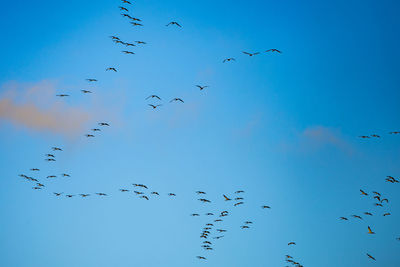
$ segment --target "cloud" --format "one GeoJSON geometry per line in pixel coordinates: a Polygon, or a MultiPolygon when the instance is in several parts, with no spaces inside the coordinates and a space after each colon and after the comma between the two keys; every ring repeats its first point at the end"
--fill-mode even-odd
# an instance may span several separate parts
{"type": "Polygon", "coordinates": [[[319,150],[329,146],[334,147],[346,152],[351,153],[352,149],[349,143],[344,140],[340,132],[336,129],[326,127],[322,126],[312,126],[314,127],[309,127],[304,130],[301,134],[300,139],[300,144],[303,149],[307,148],[308,149],[319,150]]]}
{"type": "Polygon", "coordinates": [[[16,125],[23,126],[32,130],[49,132],[66,135],[74,135],[82,132],[84,127],[91,117],[91,113],[80,107],[68,106],[62,101],[55,99],[56,91],[54,83],[47,81],[43,81],[36,84],[24,84],[15,82],[7,84],[1,87],[6,90],[0,97],[0,120],[8,121],[16,125]]]}

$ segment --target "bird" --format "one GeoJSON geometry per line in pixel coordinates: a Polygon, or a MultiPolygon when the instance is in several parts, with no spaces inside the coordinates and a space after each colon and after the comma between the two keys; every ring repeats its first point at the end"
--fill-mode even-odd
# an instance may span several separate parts
{"type": "Polygon", "coordinates": [[[107,71],[112,71],[117,72],[116,68],[112,67],[110,67],[105,70],[107,71]]]}
{"type": "Polygon", "coordinates": [[[120,40],[120,38],[115,36],[111,36],[109,37],[113,40],[120,40]]]}
{"type": "Polygon", "coordinates": [[[394,132],[389,132],[389,134],[400,134],[400,131],[392,131],[394,132]]]}
{"type": "Polygon", "coordinates": [[[341,220],[349,220],[345,217],[340,217],[341,220]]]}
{"type": "Polygon", "coordinates": [[[211,201],[206,199],[202,199],[204,198],[200,199],[197,199],[200,201],[204,203],[211,203],[211,201]]]}
{"type": "Polygon", "coordinates": [[[377,260],[372,256],[370,254],[366,253],[367,256],[371,259],[375,261],[377,260]]]}
{"type": "Polygon", "coordinates": [[[373,214],[369,212],[364,212],[365,215],[373,216],[373,214]]]}
{"type": "Polygon", "coordinates": [[[215,215],[212,213],[207,213],[204,215],[209,216],[215,215]]]}
{"type": "Polygon", "coordinates": [[[168,193],[168,196],[176,196],[176,194],[172,193],[168,193]]]}
{"type": "Polygon", "coordinates": [[[225,201],[230,201],[232,199],[228,198],[224,193],[223,197],[225,198],[225,201]]]}
{"type": "Polygon", "coordinates": [[[198,259],[202,260],[206,260],[206,258],[202,256],[197,256],[198,259]]]}
{"type": "MultiPolygon", "coordinates": [[[[130,24],[132,24],[134,26],[143,26],[143,24],[138,23],[134,22],[130,22],[130,24]]],[[[132,17],[132,19],[133,19],[133,18],[132,17]]]]}
{"type": "Polygon", "coordinates": [[[71,95],[65,94],[59,94],[55,96],[62,97],[68,97],[71,95]]]}
{"type": "Polygon", "coordinates": [[[364,191],[360,189],[361,194],[367,196],[368,194],[364,192],[364,191]]]}
{"type": "Polygon", "coordinates": [[[359,136],[360,138],[365,139],[371,138],[369,137],[371,136],[367,136],[363,135],[364,136],[359,136]]]}
{"type": "Polygon", "coordinates": [[[122,51],[122,53],[129,54],[136,54],[134,52],[128,51],[122,51]]]}
{"type": "Polygon", "coordinates": [[[131,4],[132,3],[126,0],[121,0],[122,2],[127,4],[131,4]]]}
{"type": "Polygon", "coordinates": [[[85,134],[85,136],[89,138],[90,137],[96,137],[94,135],[90,134],[85,134]]]}
{"type": "Polygon", "coordinates": [[[376,134],[372,134],[371,137],[380,138],[380,136],[376,134]]]}
{"type": "Polygon", "coordinates": [[[107,194],[103,193],[96,193],[97,195],[102,196],[107,196],[107,194]]]}
{"type": "Polygon", "coordinates": [[[235,192],[236,194],[243,193],[245,192],[242,190],[237,191],[235,192]]]}
{"type": "Polygon", "coordinates": [[[387,202],[385,203],[388,203],[388,199],[386,198],[384,199],[383,199],[380,201],[381,203],[385,201],[387,202]]]}
{"type": "Polygon", "coordinates": [[[210,86],[204,86],[196,85],[196,87],[197,87],[201,90],[205,89],[206,88],[210,86]]]}
{"type": "Polygon", "coordinates": [[[96,128],[92,128],[94,129],[91,129],[91,131],[96,132],[97,131],[101,131],[101,129],[96,128]]]}
{"type": "Polygon", "coordinates": [[[175,98],[173,99],[169,102],[174,102],[179,101],[183,103],[185,102],[180,98],[175,98]]]}
{"type": "Polygon", "coordinates": [[[236,59],[234,58],[227,58],[223,60],[223,63],[232,61],[236,61],[236,59]]]}
{"type": "Polygon", "coordinates": [[[200,215],[196,213],[194,213],[192,214],[190,215],[194,217],[196,216],[200,216],[200,215]]]}
{"type": "Polygon", "coordinates": [[[51,176],[47,176],[47,178],[56,178],[56,176],[54,175],[49,175],[51,176]]]}
{"type": "Polygon", "coordinates": [[[139,21],[140,23],[141,19],[135,18],[134,18],[130,18],[134,21],[139,21]]]}
{"type": "Polygon", "coordinates": [[[56,157],[52,154],[47,154],[44,156],[50,157],[54,157],[52,158],[56,157]]]}
{"type": "Polygon", "coordinates": [[[384,217],[387,216],[391,215],[391,213],[387,213],[383,214],[384,217]]]}
{"type": "Polygon", "coordinates": [[[29,170],[33,171],[40,171],[40,169],[36,168],[33,168],[29,170]]]}
{"type": "Polygon", "coordinates": [[[87,82],[95,82],[99,81],[96,79],[90,78],[85,80],[89,81],[87,82]]]}
{"type": "Polygon", "coordinates": [[[149,194],[158,195],[160,194],[157,192],[152,192],[149,194]]]}
{"type": "Polygon", "coordinates": [[[205,192],[201,191],[196,191],[197,194],[207,194],[205,192]]]}
{"type": "Polygon", "coordinates": [[[142,41],[134,41],[138,44],[148,44],[146,42],[142,41]]]}
{"type": "Polygon", "coordinates": [[[97,124],[100,126],[111,126],[107,123],[102,122],[97,124]]]}
{"type": "Polygon", "coordinates": [[[260,54],[259,52],[251,53],[243,51],[243,53],[247,55],[252,56],[260,54]]]}
{"type": "Polygon", "coordinates": [[[129,43],[122,43],[128,47],[129,46],[137,46],[135,44],[129,43]]]}
{"type": "Polygon", "coordinates": [[[372,198],[379,200],[377,201],[381,202],[380,196],[377,195],[372,198]]]}
{"type": "Polygon", "coordinates": [[[246,225],[240,227],[243,229],[249,229],[250,227],[246,225]]]}
{"type": "Polygon", "coordinates": [[[244,202],[237,202],[239,203],[235,203],[234,205],[236,208],[236,206],[244,204],[244,202]]]}
{"type": "Polygon", "coordinates": [[[119,6],[119,8],[122,12],[122,10],[125,11],[129,12],[129,10],[127,8],[119,6]]]}
{"type": "Polygon", "coordinates": [[[216,220],[213,221],[215,222],[219,222],[224,221],[220,219],[216,219],[216,220]]]}
{"type": "Polygon", "coordinates": [[[90,194],[79,194],[80,196],[84,198],[90,196],[90,194]]]}
{"type": "Polygon", "coordinates": [[[32,189],[37,190],[43,189],[40,187],[32,187],[32,189]]]}
{"type": "Polygon", "coordinates": [[[124,192],[129,192],[129,190],[125,189],[119,189],[119,191],[124,192]]]}
{"type": "Polygon", "coordinates": [[[52,147],[52,150],[55,151],[64,151],[60,148],[56,147],[52,147]]]}
{"type": "Polygon", "coordinates": [[[374,234],[376,233],[372,231],[369,225],[368,228],[368,234],[374,234]]]}
{"type": "Polygon", "coordinates": [[[362,217],[357,215],[352,215],[352,217],[357,218],[362,220],[362,217]]]}
{"type": "Polygon", "coordinates": [[[75,195],[66,195],[66,197],[71,198],[75,195]]]}
{"type": "Polygon", "coordinates": [[[54,195],[59,196],[63,194],[64,193],[61,193],[53,192],[54,195]]]}
{"type": "Polygon", "coordinates": [[[254,223],[250,221],[246,221],[245,224],[252,224],[254,223]]]}
{"type": "Polygon", "coordinates": [[[267,209],[265,208],[269,209],[272,207],[269,206],[262,206],[263,209],[267,209]]]}
{"type": "Polygon", "coordinates": [[[81,90],[82,92],[86,94],[87,93],[93,93],[91,91],[85,90],[81,90]]]}
{"type": "Polygon", "coordinates": [[[150,98],[157,98],[158,100],[162,100],[161,99],[159,96],[155,95],[151,95],[149,96],[144,100],[148,100],[150,98]]]}
{"type": "Polygon", "coordinates": [[[379,203],[374,203],[375,206],[383,207],[383,205],[379,203]]]}
{"type": "Polygon", "coordinates": [[[165,26],[173,25],[177,25],[176,26],[182,27],[180,24],[174,21],[170,22],[165,26]]]}
{"type": "Polygon", "coordinates": [[[290,242],[289,241],[288,246],[292,245],[296,245],[296,243],[294,242],[290,242]]]}
{"type": "Polygon", "coordinates": [[[155,105],[151,104],[147,104],[150,106],[154,109],[158,108],[156,107],[163,106],[161,104],[155,105]]]}
{"type": "Polygon", "coordinates": [[[377,195],[380,196],[382,195],[378,192],[374,191],[372,193],[377,195]]]}
{"type": "Polygon", "coordinates": [[[57,161],[55,159],[51,158],[46,158],[48,159],[44,159],[49,162],[52,162],[57,161]]]}
{"type": "Polygon", "coordinates": [[[237,200],[235,201],[242,200],[244,199],[242,197],[238,197],[234,199],[237,200]]]}
{"type": "Polygon", "coordinates": [[[223,236],[218,236],[214,237],[214,239],[219,239],[225,237],[223,236]]]}
{"type": "Polygon", "coordinates": [[[120,14],[124,17],[126,17],[132,19],[132,18],[129,14],[123,13],[120,14]]]}
{"type": "Polygon", "coordinates": [[[264,52],[273,52],[282,53],[280,50],[276,49],[269,49],[264,52]]]}
{"type": "Polygon", "coordinates": [[[147,200],[148,200],[150,199],[146,196],[142,196],[139,198],[143,198],[147,200]]]}

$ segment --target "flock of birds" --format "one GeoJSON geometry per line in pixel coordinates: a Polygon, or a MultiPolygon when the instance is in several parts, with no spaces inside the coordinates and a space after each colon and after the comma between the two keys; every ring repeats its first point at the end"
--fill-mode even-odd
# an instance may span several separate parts
{"type": "MultiPolygon", "coordinates": [[[[226,217],[230,216],[233,211],[224,209],[216,213],[212,212],[208,212],[204,214],[208,220],[201,229],[200,236],[201,248],[206,251],[213,251],[215,242],[223,238],[227,232],[225,221],[226,217]]],[[[149,190],[148,186],[141,184],[132,184],[133,188],[121,188],[118,190],[122,193],[131,192],[139,198],[147,201],[151,199],[160,197],[160,192],[149,190]]],[[[230,194],[222,194],[221,199],[227,202],[232,203],[231,207],[235,209],[245,204],[244,199],[245,192],[242,189],[230,194]]],[[[136,27],[143,27],[142,19],[130,16],[128,6],[132,4],[126,0],[121,1],[127,6],[118,6],[122,12],[121,16],[130,20],[130,24],[136,27]]],[[[378,209],[388,205],[389,200],[383,197],[381,193],[374,191],[371,195],[360,189],[361,194],[366,197],[371,196],[375,202],[374,204],[378,209]]],[[[93,195],[100,197],[105,197],[111,195],[108,193],[100,192],[75,194],[60,192],[52,192],[57,197],[61,197],[72,198],[76,196],[83,198],[89,197],[93,195]]],[[[109,36],[114,43],[128,47],[135,47],[139,45],[146,45],[146,42],[142,41],[127,42],[122,40],[117,36],[109,36]]],[[[19,176],[29,181],[34,183],[33,190],[43,190],[45,187],[45,183],[31,176],[24,174],[20,174],[19,176]]],[[[59,147],[52,147],[52,151],[45,155],[45,161],[50,162],[56,161],[56,153],[60,153],[64,150],[59,147]]],[[[94,133],[99,132],[106,127],[111,125],[106,122],[99,122],[97,127],[91,129],[91,133],[85,134],[86,137],[91,138],[95,137],[94,133]]],[[[285,261],[293,266],[300,267],[304,266],[299,261],[294,259],[292,255],[285,255],[285,261]]],[[[213,202],[206,198],[206,192],[202,191],[195,192],[199,196],[198,201],[207,204],[213,202]]],[[[242,224],[238,226],[243,230],[250,229],[254,222],[248,219],[244,219],[242,224]]],[[[153,94],[145,98],[144,100],[163,101],[158,95],[153,94]]],[[[372,138],[380,138],[380,135],[374,134],[361,136],[359,137],[365,139],[372,138]]],[[[387,176],[386,181],[392,183],[399,183],[399,180],[391,176],[387,176]]],[[[249,52],[243,51],[243,54],[252,57],[260,54],[260,52],[249,52]]],[[[165,26],[175,26],[181,28],[181,24],[175,21],[171,21],[165,26]]],[[[168,101],[171,102],[185,103],[183,99],[176,97],[168,101]]],[[[264,53],[282,53],[279,49],[268,49],[264,53]]],[[[154,109],[163,105],[158,103],[154,102],[147,105],[154,109]]],[[[107,67],[106,72],[118,72],[117,67],[107,67]]],[[[55,179],[59,176],[53,174],[45,175],[46,179],[55,179]]],[[[207,85],[195,85],[201,91],[210,87],[207,85]]],[[[236,61],[232,56],[231,58],[225,58],[222,62],[224,63],[236,61]]],[[[376,234],[368,224],[367,229],[367,233],[371,235],[376,234]]],[[[136,53],[129,50],[122,50],[121,52],[128,55],[132,55],[136,53]]],[[[177,194],[169,192],[164,194],[171,198],[175,198],[177,194]]],[[[98,82],[98,80],[93,78],[86,79],[88,83],[98,82]]],[[[195,256],[200,260],[207,260],[207,257],[203,255],[195,256]]],[[[68,178],[72,176],[66,173],[61,173],[60,177],[68,178]]],[[[39,173],[41,169],[33,168],[29,170],[34,173],[39,173]]],[[[354,219],[365,220],[359,215],[351,215],[354,219]]],[[[364,212],[364,216],[373,216],[372,211],[364,212]]],[[[84,94],[92,94],[91,90],[80,90],[84,94]]],[[[191,213],[192,218],[202,216],[198,213],[191,213]]],[[[57,97],[66,97],[71,96],[68,94],[58,94],[57,97]]],[[[270,209],[271,207],[267,205],[262,205],[260,209],[270,209]]],[[[392,214],[386,211],[382,215],[384,218],[392,214]]],[[[369,258],[375,261],[376,260],[371,254],[365,253],[369,258]]],[[[294,246],[297,242],[290,241],[287,246],[294,246]]],[[[341,220],[348,221],[348,217],[340,217],[341,220]]],[[[388,134],[400,134],[399,130],[388,134]]],[[[400,240],[400,236],[397,240],[400,240]]]]}

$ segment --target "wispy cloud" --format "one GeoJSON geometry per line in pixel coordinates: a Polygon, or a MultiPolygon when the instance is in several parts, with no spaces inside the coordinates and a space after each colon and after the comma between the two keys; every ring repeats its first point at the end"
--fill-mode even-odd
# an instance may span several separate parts
{"type": "Polygon", "coordinates": [[[8,121],[16,125],[21,126],[38,131],[46,131],[59,134],[68,135],[73,135],[81,133],[85,125],[91,119],[91,113],[80,107],[69,106],[63,102],[55,99],[56,92],[56,88],[54,83],[47,81],[43,81],[36,84],[29,85],[15,82],[7,84],[2,87],[4,91],[0,97],[0,120],[8,121]]]}
{"type": "Polygon", "coordinates": [[[303,150],[306,146],[309,149],[318,150],[328,146],[332,146],[346,152],[350,153],[352,150],[350,144],[345,141],[341,134],[339,130],[332,128],[321,126],[315,126],[306,128],[301,134],[300,140],[303,150]]]}

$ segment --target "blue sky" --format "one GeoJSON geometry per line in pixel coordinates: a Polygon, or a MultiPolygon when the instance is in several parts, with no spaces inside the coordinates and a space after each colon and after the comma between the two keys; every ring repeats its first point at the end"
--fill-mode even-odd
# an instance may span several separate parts
{"type": "Polygon", "coordinates": [[[120,14],[118,1],[72,1],[67,2],[39,1],[10,2],[3,5],[0,20],[3,32],[0,53],[0,143],[1,150],[0,231],[1,266],[186,266],[285,266],[285,255],[289,254],[305,266],[398,266],[399,231],[399,185],[384,182],[387,175],[400,178],[400,135],[388,135],[389,131],[400,131],[399,82],[397,67],[399,59],[399,4],[394,1],[243,1],[134,1],[129,14],[143,20],[144,27],[133,27],[120,14]],[[217,213],[223,210],[231,211],[220,227],[228,230],[224,238],[214,242],[212,252],[201,250],[200,231],[210,219],[203,215],[207,212],[217,213]],[[142,183],[161,194],[146,201],[130,193],[120,193],[119,188],[134,189],[131,183],[142,183]],[[237,190],[244,190],[244,205],[237,207],[223,200],[222,193],[234,197],[237,190]],[[110,35],[115,35],[128,42],[147,41],[146,45],[129,48],[111,42],[110,35]],[[374,207],[371,195],[374,190],[389,198],[389,203],[381,208],[374,207]],[[32,190],[33,184],[17,176],[22,173],[35,177],[47,186],[42,190],[32,190]],[[102,120],[111,123],[92,139],[83,137],[102,120]],[[245,56],[242,51],[264,51],[271,48],[281,49],[283,54],[263,53],[253,57],[245,56]],[[151,94],[160,95],[162,106],[153,111],[147,104],[159,102],[144,99],[151,94]],[[54,152],[57,162],[44,161],[53,146],[63,147],[64,152],[54,152]],[[56,198],[52,192],[68,194],[91,193],[90,197],[56,198]],[[197,190],[205,191],[212,204],[203,204],[198,201],[197,190]],[[368,211],[375,214],[360,221],[349,216],[368,211]],[[255,222],[249,230],[239,229],[246,219],[255,222]],[[45,179],[49,175],[71,174],[71,178],[45,179]],[[375,133],[382,137],[365,140],[357,137],[375,133]],[[178,21],[183,27],[164,27],[170,21],[178,21]],[[175,96],[184,99],[185,103],[168,103],[175,96]],[[366,233],[368,224],[377,233],[373,236],[366,233]],[[235,57],[237,62],[221,63],[227,57],[235,57]],[[211,86],[202,91],[196,88],[197,83],[211,86]],[[132,50],[136,55],[123,55],[120,50],[132,50]],[[117,67],[118,73],[106,72],[107,67],[117,67]],[[103,198],[95,196],[96,191],[110,194],[103,198]],[[88,83],[85,78],[97,78],[98,83],[88,83]],[[56,98],[59,93],[70,94],[68,98],[56,98]],[[360,189],[371,194],[367,197],[360,196],[360,189]],[[261,205],[271,205],[271,210],[261,210],[261,205]],[[373,255],[378,261],[368,260],[366,253],[373,255]],[[348,222],[339,221],[340,216],[350,217],[348,222]],[[82,89],[93,91],[90,95],[81,94],[82,89]],[[39,173],[31,173],[30,168],[41,168],[39,173]],[[207,257],[205,262],[195,258],[199,255],[207,257]],[[168,192],[176,193],[176,198],[167,197],[168,192]],[[289,241],[295,241],[298,245],[287,247],[289,241]],[[382,217],[383,212],[391,212],[392,216],[382,217]],[[190,213],[200,213],[201,217],[191,217],[190,213]]]}

